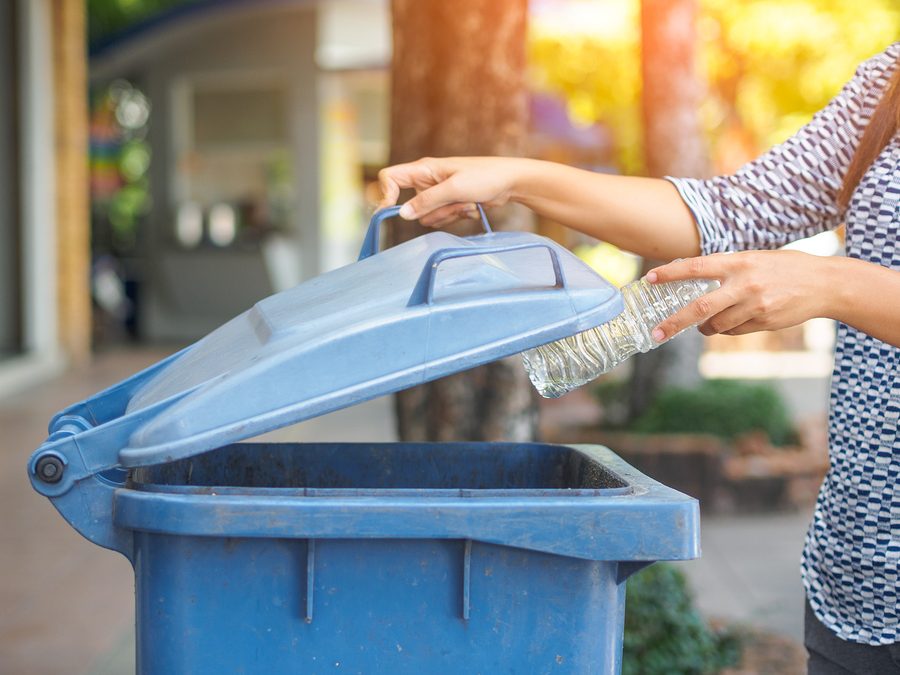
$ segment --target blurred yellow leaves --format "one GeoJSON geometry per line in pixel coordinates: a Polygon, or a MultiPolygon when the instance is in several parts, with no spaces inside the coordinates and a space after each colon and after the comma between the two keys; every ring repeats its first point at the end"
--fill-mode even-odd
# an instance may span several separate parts
{"type": "Polygon", "coordinates": [[[582,245],[575,248],[574,253],[613,285],[621,287],[635,279],[640,271],[640,259],[636,256],[621,250],[606,242],[601,242],[594,245],[582,245]]]}
{"type": "MultiPolygon", "coordinates": [[[[900,37],[900,3],[891,0],[701,0],[697,26],[699,60],[708,89],[701,111],[716,165],[721,170],[732,170],[738,157],[744,160],[791,135],[831,98],[852,75],[857,65],[900,37]]],[[[603,124],[611,130],[616,144],[616,161],[623,173],[641,173],[639,0],[570,0],[548,3],[533,18],[529,45],[531,78],[535,89],[564,97],[573,120],[585,124],[603,124]]]]}
{"type": "Polygon", "coordinates": [[[638,105],[640,93],[639,30],[639,4],[630,0],[614,0],[607,2],[574,2],[549,4],[547,10],[534,17],[530,29],[529,52],[530,76],[536,89],[560,95],[567,101],[570,115],[575,123],[586,124],[602,123],[612,130],[620,168],[633,174],[640,171],[640,119],[638,105]]]}

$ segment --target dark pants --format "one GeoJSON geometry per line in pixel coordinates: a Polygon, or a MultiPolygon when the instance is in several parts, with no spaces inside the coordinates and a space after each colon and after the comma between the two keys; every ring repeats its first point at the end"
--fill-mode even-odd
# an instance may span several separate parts
{"type": "Polygon", "coordinates": [[[808,665],[808,675],[900,675],[900,643],[883,646],[871,646],[843,640],[818,620],[807,602],[805,611],[804,642],[809,656],[808,665]]]}

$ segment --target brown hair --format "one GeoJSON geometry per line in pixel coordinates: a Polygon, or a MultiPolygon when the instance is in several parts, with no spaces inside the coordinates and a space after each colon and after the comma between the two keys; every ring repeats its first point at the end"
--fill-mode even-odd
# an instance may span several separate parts
{"type": "Polygon", "coordinates": [[[889,83],[869,122],[857,147],[837,196],[838,202],[842,208],[846,208],[856,188],[864,175],[900,127],[900,58],[889,83]]]}

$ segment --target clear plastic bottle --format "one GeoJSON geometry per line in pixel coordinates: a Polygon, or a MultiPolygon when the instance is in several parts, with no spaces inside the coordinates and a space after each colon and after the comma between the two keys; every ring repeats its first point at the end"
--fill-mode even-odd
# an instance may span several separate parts
{"type": "Polygon", "coordinates": [[[595,379],[636,353],[645,352],[659,345],[650,335],[656,325],[703,295],[719,287],[717,280],[689,280],[652,284],[641,278],[621,288],[625,307],[617,317],[606,323],[586,331],[523,352],[524,365],[531,381],[540,394],[546,398],[556,398],[595,379]]]}

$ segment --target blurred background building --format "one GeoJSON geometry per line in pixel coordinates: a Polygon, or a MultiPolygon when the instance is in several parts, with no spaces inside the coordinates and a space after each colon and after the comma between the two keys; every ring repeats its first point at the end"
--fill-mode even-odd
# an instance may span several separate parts
{"type": "MultiPolygon", "coordinates": [[[[91,350],[131,341],[182,343],[200,336],[264,296],[352,260],[367,216],[365,189],[389,158],[391,15],[386,0],[227,0],[174,0],[61,2],[2,0],[0,86],[9,105],[0,110],[3,275],[0,292],[0,384],[40,379],[68,359],[83,360],[91,350]],[[86,149],[90,177],[83,174],[86,149]]],[[[712,171],[729,171],[794,131],[841,86],[857,63],[897,37],[898,9],[885,0],[796,0],[779,6],[777,22],[768,3],[705,0],[690,4],[697,30],[696,54],[705,91],[699,110],[712,171]]],[[[534,0],[530,6],[527,74],[531,99],[528,147],[532,155],[605,171],[644,173],[647,150],[642,144],[640,6],[636,0],[534,0]]],[[[818,321],[780,333],[707,340],[700,366],[708,376],[828,376],[832,325],[818,321]]],[[[538,229],[575,247],[619,284],[639,269],[631,258],[543,222],[538,229]]],[[[840,236],[829,234],[802,246],[828,255],[840,251],[840,236]]]]}
{"type": "Polygon", "coordinates": [[[105,309],[113,321],[124,317],[131,332],[146,340],[186,340],[199,337],[259,299],[354,259],[363,218],[362,184],[367,171],[387,163],[387,67],[390,56],[389,15],[385,3],[362,0],[340,0],[336,2],[231,2],[182,4],[101,40],[91,54],[93,181],[95,253],[108,256],[108,277],[120,276],[125,293],[110,297],[105,309]]]}
{"type": "Polygon", "coordinates": [[[87,130],[85,35],[84,10],[76,3],[27,2],[4,0],[0,4],[0,136],[0,392],[15,389],[59,371],[67,361],[86,360],[90,349],[89,232],[86,160],[87,130]]]}

